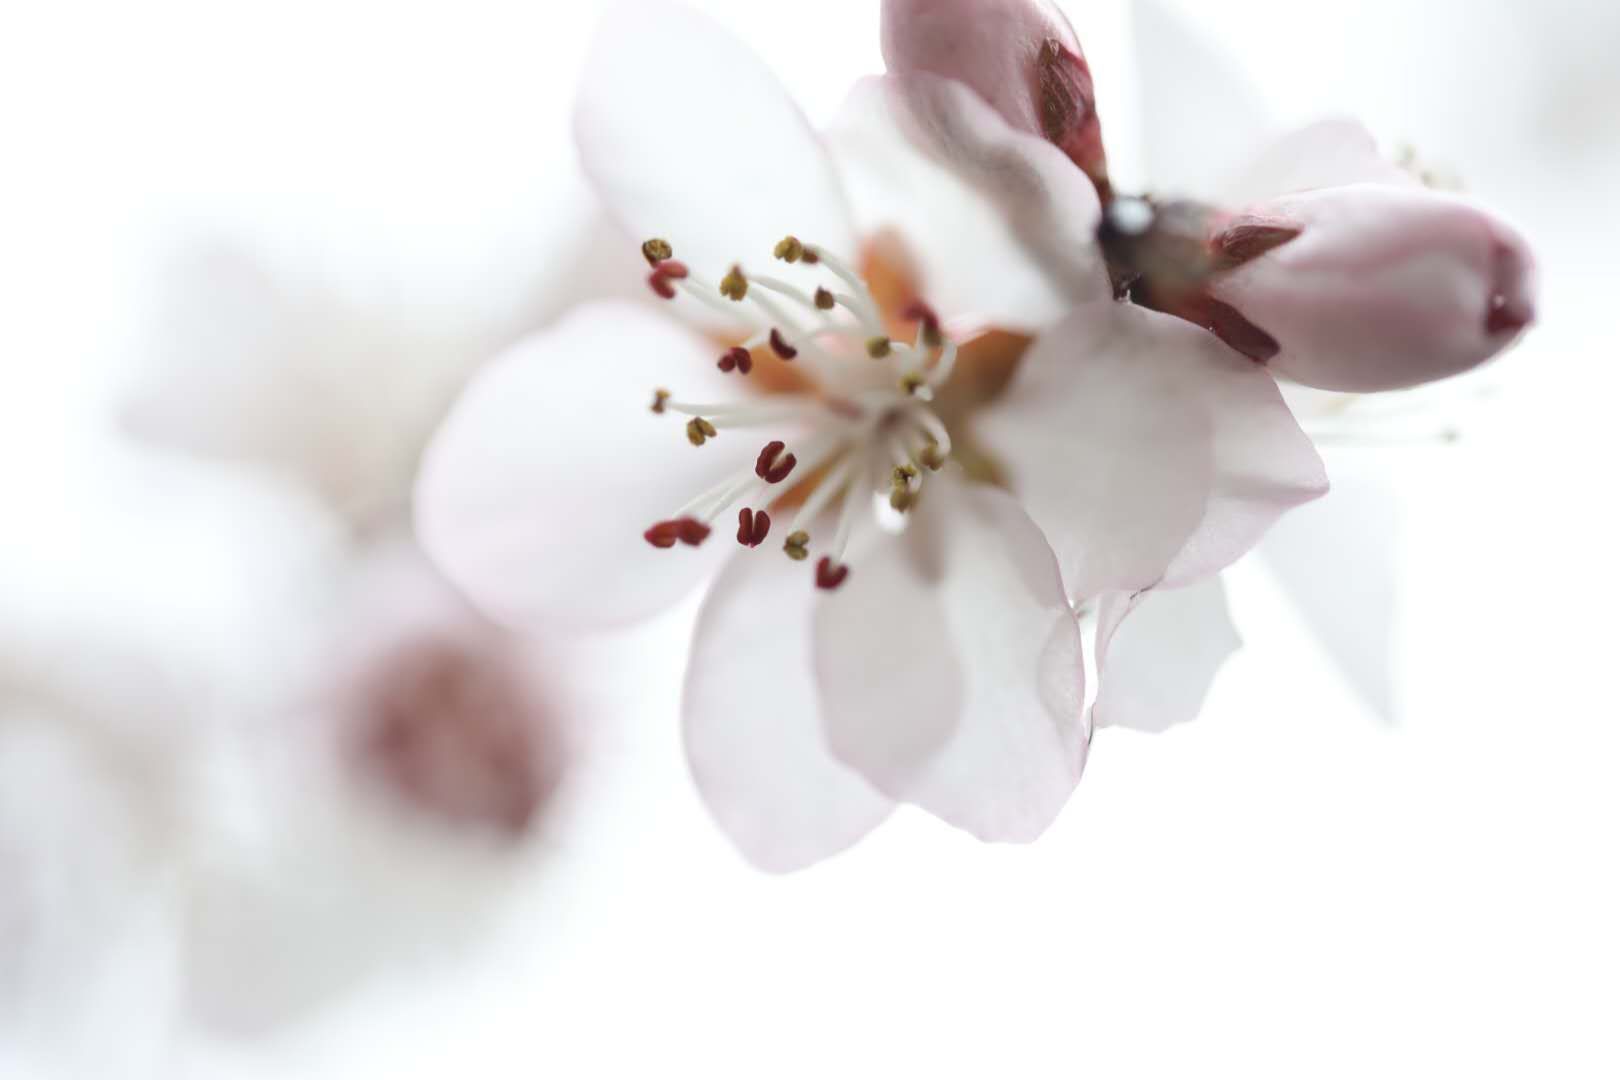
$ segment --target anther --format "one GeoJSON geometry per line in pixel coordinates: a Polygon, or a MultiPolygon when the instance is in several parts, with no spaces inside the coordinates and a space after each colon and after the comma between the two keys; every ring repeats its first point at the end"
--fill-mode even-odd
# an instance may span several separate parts
{"type": "Polygon", "coordinates": [[[747,507],[739,509],[737,539],[740,545],[755,549],[768,537],[771,521],[768,513],[763,510],[755,511],[747,507]]]}
{"type": "Polygon", "coordinates": [[[652,413],[661,415],[665,413],[666,409],[666,404],[671,396],[671,392],[663,388],[656,388],[654,394],[653,401],[650,407],[652,413]]]}
{"type": "Polygon", "coordinates": [[[930,348],[938,348],[944,343],[938,316],[928,304],[920,300],[915,300],[903,311],[902,316],[905,320],[919,323],[921,327],[923,344],[930,348]]]}
{"type": "Polygon", "coordinates": [[[931,471],[937,471],[943,467],[946,459],[937,443],[930,442],[917,454],[917,459],[920,464],[931,471]]]}
{"type": "Polygon", "coordinates": [[[836,299],[833,293],[824,287],[818,287],[814,295],[814,304],[817,309],[825,311],[832,310],[836,305],[836,299]]]}
{"type": "Polygon", "coordinates": [[[801,242],[795,237],[790,235],[778,242],[774,250],[774,256],[778,259],[791,263],[798,262],[805,254],[805,250],[801,242]]]}
{"type": "Polygon", "coordinates": [[[656,267],[661,263],[672,258],[673,253],[672,248],[668,241],[660,238],[653,238],[644,242],[641,247],[642,254],[650,266],[656,267]]]}
{"type": "Polygon", "coordinates": [[[909,396],[916,396],[927,387],[928,383],[927,377],[921,373],[911,372],[903,376],[900,381],[900,389],[909,396]]]}
{"type": "Polygon", "coordinates": [[[707,438],[717,437],[717,430],[712,423],[701,417],[693,417],[686,426],[688,440],[694,446],[703,446],[707,438]]]}
{"type": "Polygon", "coordinates": [[[772,350],[778,357],[785,361],[792,360],[798,355],[798,350],[789,344],[778,329],[772,327],[769,337],[769,343],[772,350]]]}
{"type": "Polygon", "coordinates": [[[849,567],[844,564],[835,564],[830,557],[824,556],[817,563],[815,582],[818,588],[830,591],[836,589],[843,584],[849,574],[849,567]]]}
{"type": "Polygon", "coordinates": [[[790,559],[797,561],[802,561],[808,557],[808,546],[810,538],[808,533],[801,529],[790,534],[784,542],[783,549],[790,559]]]}
{"type": "Polygon", "coordinates": [[[739,266],[733,266],[721,280],[718,287],[720,293],[729,299],[740,302],[746,297],[748,289],[748,283],[739,266]]]}
{"type": "Polygon", "coordinates": [[[892,351],[892,342],[887,336],[877,336],[869,339],[866,343],[866,350],[872,359],[882,359],[888,357],[892,351]]]}
{"type": "Polygon", "coordinates": [[[797,463],[796,456],[790,453],[782,455],[786,443],[774,439],[763,447],[756,460],[755,474],[771,484],[779,483],[791,474],[797,463]]]}
{"type": "Polygon", "coordinates": [[[738,346],[730,349],[720,357],[717,365],[720,371],[726,373],[736,370],[745,376],[752,370],[753,362],[751,354],[747,349],[738,346]]]}
{"type": "Polygon", "coordinates": [[[687,278],[689,271],[684,264],[672,259],[667,259],[656,264],[648,278],[648,283],[655,293],[664,299],[674,299],[676,291],[671,281],[687,278]]]}
{"type": "Polygon", "coordinates": [[[658,523],[644,532],[644,537],[652,546],[662,549],[671,548],[678,542],[694,547],[700,545],[711,533],[710,527],[690,517],[684,517],[658,523]]]}

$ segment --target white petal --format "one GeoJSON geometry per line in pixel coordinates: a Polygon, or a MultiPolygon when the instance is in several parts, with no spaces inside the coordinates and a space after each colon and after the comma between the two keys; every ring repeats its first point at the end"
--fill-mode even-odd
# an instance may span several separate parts
{"type": "Polygon", "coordinates": [[[1196,718],[1212,681],[1225,661],[1242,644],[1231,622],[1220,578],[1216,577],[1194,586],[1177,589],[1154,589],[1135,594],[1112,593],[1101,601],[1097,634],[1098,695],[1092,709],[1092,722],[1096,727],[1115,726],[1156,733],[1196,718]]]}
{"type": "Polygon", "coordinates": [[[793,268],[770,262],[774,244],[790,233],[852,258],[855,241],[847,206],[833,165],[800,111],[763,62],[713,21],[679,4],[632,0],[607,12],[592,49],[575,109],[575,134],[583,165],[607,206],[632,236],[668,238],[678,258],[714,281],[733,264],[772,265],[772,272],[792,275],[793,268]]]}
{"type": "Polygon", "coordinates": [[[884,79],[873,78],[857,84],[826,137],[843,176],[863,235],[887,228],[899,232],[920,273],[919,291],[935,310],[953,319],[963,318],[1009,330],[1035,331],[1057,320],[1072,306],[1071,283],[1046,272],[1001,206],[957,171],[915,145],[908,131],[911,122],[884,79]]]}
{"type": "Polygon", "coordinates": [[[826,597],[815,617],[816,672],[831,751],[895,799],[912,802],[985,840],[1032,841],[1054,819],[1079,779],[1086,751],[1081,639],[1051,552],[1038,530],[1012,498],[998,489],[970,486],[943,475],[930,479],[906,531],[896,538],[873,529],[851,559],[851,575],[842,587],[826,597]]]}
{"type": "Polygon", "coordinates": [[[1006,469],[1013,491],[1053,544],[1071,596],[1084,601],[1113,590],[1134,591],[1157,584],[1172,570],[1178,582],[1216,571],[1243,551],[1277,514],[1326,490],[1319,459],[1282,401],[1269,375],[1196,326],[1137,307],[1109,302],[1083,307],[1032,345],[1007,392],[980,416],[975,431],[1006,469]]]}
{"type": "Polygon", "coordinates": [[[849,847],[884,819],[892,805],[857,774],[833,758],[827,748],[817,709],[811,645],[812,613],[817,597],[811,564],[792,562],[773,545],[736,554],[716,581],[700,612],[687,672],[683,708],[686,751],[698,790],[715,818],[746,857],[762,869],[781,873],[800,868],[849,847]]]}
{"type": "Polygon", "coordinates": [[[615,625],[647,616],[676,601],[712,571],[730,542],[722,519],[702,548],[654,549],[641,533],[731,472],[742,472],[761,444],[743,432],[724,432],[699,449],[686,444],[681,416],[650,414],[653,389],[665,386],[697,400],[725,400],[739,395],[738,380],[724,377],[714,367],[719,350],[653,310],[621,302],[587,306],[494,360],[482,370],[440,428],[424,459],[416,494],[416,519],[423,547],[447,575],[486,613],[509,624],[615,625]]]}

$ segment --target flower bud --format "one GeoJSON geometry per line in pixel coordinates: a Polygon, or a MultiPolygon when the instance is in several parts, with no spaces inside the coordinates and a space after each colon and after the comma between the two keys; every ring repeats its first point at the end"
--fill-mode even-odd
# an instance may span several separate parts
{"type": "Polygon", "coordinates": [[[1278,352],[1268,361],[1275,371],[1306,385],[1331,390],[1365,392],[1403,388],[1459,374],[1489,359],[1513,341],[1535,317],[1534,261],[1524,240],[1513,229],[1465,200],[1421,189],[1364,184],[1327,188],[1286,196],[1226,220],[1212,239],[1214,249],[1242,248],[1242,236],[1299,234],[1246,258],[1210,279],[1209,295],[1277,342],[1278,352]]]}
{"type": "Polygon", "coordinates": [[[972,88],[1014,128],[1044,138],[1056,145],[1089,177],[1106,202],[1109,191],[1106,162],[1091,73],[1074,32],[1062,14],[1044,0],[884,0],[882,44],[888,71],[900,75],[926,73],[956,80],[972,88]]]}

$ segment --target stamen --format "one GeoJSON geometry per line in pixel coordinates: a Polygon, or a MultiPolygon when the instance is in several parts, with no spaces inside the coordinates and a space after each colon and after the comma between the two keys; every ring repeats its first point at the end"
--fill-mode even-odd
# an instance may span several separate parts
{"type": "Polygon", "coordinates": [[[702,446],[708,438],[717,436],[718,432],[714,425],[706,419],[700,416],[690,420],[686,426],[687,440],[694,446],[702,446]]]}
{"type": "Polygon", "coordinates": [[[777,243],[774,250],[774,256],[778,259],[791,263],[798,262],[805,253],[804,245],[795,237],[790,235],[777,243]]]}
{"type": "Polygon", "coordinates": [[[874,359],[884,359],[892,353],[892,340],[885,336],[876,336],[867,340],[865,348],[869,356],[874,359]]]}
{"type": "Polygon", "coordinates": [[[832,310],[837,304],[837,299],[832,292],[823,287],[818,287],[814,296],[814,306],[819,310],[825,311],[832,310]]]}
{"type": "Polygon", "coordinates": [[[721,295],[735,302],[739,302],[745,298],[748,292],[749,282],[742,272],[740,266],[733,266],[721,281],[718,288],[721,295]]]}
{"type": "Polygon", "coordinates": [[[739,510],[737,539],[740,545],[756,549],[768,536],[771,520],[768,513],[763,509],[756,511],[746,507],[739,510]]]}
{"type": "Polygon", "coordinates": [[[920,478],[917,468],[908,464],[894,466],[891,476],[891,488],[889,500],[890,507],[901,514],[909,511],[915,504],[918,493],[912,483],[920,478]]]}
{"type": "Polygon", "coordinates": [[[798,356],[798,350],[788,343],[778,328],[772,328],[769,337],[769,343],[772,350],[778,357],[785,361],[790,361],[798,356]]]}
{"type": "Polygon", "coordinates": [[[717,365],[720,371],[727,373],[735,370],[746,376],[751,372],[753,365],[752,356],[748,349],[738,346],[730,349],[720,358],[717,365]]]}
{"type": "Polygon", "coordinates": [[[663,549],[671,548],[678,542],[695,547],[701,544],[712,533],[709,526],[691,517],[679,517],[656,524],[644,532],[644,538],[655,547],[663,549]]]}
{"type": "Polygon", "coordinates": [[[910,396],[916,397],[925,401],[933,399],[927,376],[918,372],[910,372],[902,377],[899,384],[901,391],[910,396]]]}
{"type": "Polygon", "coordinates": [[[641,246],[641,251],[650,266],[656,267],[660,263],[670,259],[673,255],[672,248],[668,241],[660,238],[653,238],[644,242],[641,246]]]}
{"type": "Polygon", "coordinates": [[[662,415],[666,410],[666,405],[671,395],[669,390],[661,388],[657,388],[654,392],[654,397],[650,409],[652,413],[662,415]]]}
{"type": "Polygon", "coordinates": [[[756,460],[755,474],[770,484],[779,483],[792,473],[797,463],[797,457],[791,453],[781,455],[786,446],[782,440],[772,440],[762,449],[756,460]]]}
{"type": "Polygon", "coordinates": [[[804,262],[822,262],[836,276],[846,284],[858,300],[856,313],[875,335],[881,332],[881,320],[875,303],[865,283],[853,269],[842,261],[819,247],[806,245],[804,249],[804,262]]]}
{"type": "Polygon", "coordinates": [[[804,527],[813,522],[825,508],[847,485],[853,468],[853,458],[846,456],[813,490],[791,522],[790,531],[795,534],[804,533],[807,545],[809,538],[808,532],[804,527]]]}
{"type": "Polygon", "coordinates": [[[802,561],[808,557],[809,534],[802,530],[791,532],[784,542],[784,550],[790,559],[797,561],[802,561]]]}
{"type": "Polygon", "coordinates": [[[815,584],[817,588],[829,591],[835,590],[840,587],[849,576],[850,570],[847,564],[835,563],[829,556],[823,556],[819,561],[816,568],[815,584]]]}
{"type": "MultiPolygon", "coordinates": [[[[938,455],[942,465],[944,458],[948,458],[951,452],[952,446],[949,434],[945,426],[932,411],[920,405],[912,404],[908,411],[912,419],[924,429],[938,455]]],[[[938,465],[929,465],[931,469],[937,470],[938,465]]]]}
{"type": "Polygon", "coordinates": [[[672,282],[687,278],[690,272],[684,264],[671,259],[657,263],[648,278],[648,283],[655,293],[665,300],[673,300],[676,294],[675,286],[672,282]]]}

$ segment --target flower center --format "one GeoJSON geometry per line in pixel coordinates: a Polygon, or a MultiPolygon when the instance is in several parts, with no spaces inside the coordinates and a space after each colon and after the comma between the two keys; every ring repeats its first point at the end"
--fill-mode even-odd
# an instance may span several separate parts
{"type": "Polygon", "coordinates": [[[851,572],[843,557],[858,514],[887,505],[895,514],[906,514],[922,495],[925,474],[940,469],[952,451],[949,431],[929,404],[955,368],[959,347],[943,335],[938,317],[924,303],[913,303],[900,316],[918,327],[910,343],[891,339],[871,289],[851,265],[820,247],[788,236],[775,247],[776,259],[825,269],[829,281],[810,293],[790,282],[733,268],[716,284],[710,284],[674,258],[669,242],[651,239],[641,248],[652,269],[647,283],[663,299],[693,298],[751,326],[753,332],[716,361],[720,372],[747,377],[757,361],[801,364],[815,375],[815,390],[712,403],[686,402],[661,387],[653,393],[652,413],[685,417],[685,437],[694,449],[743,429],[774,429],[751,466],[704,491],[643,533],[649,544],[663,549],[704,543],[720,516],[737,507],[737,542],[757,549],[772,532],[771,505],[781,508],[788,493],[800,498],[781,548],[796,562],[816,556],[814,584],[829,591],[841,585],[851,572]],[[836,523],[827,532],[819,522],[825,513],[836,523]]]}

